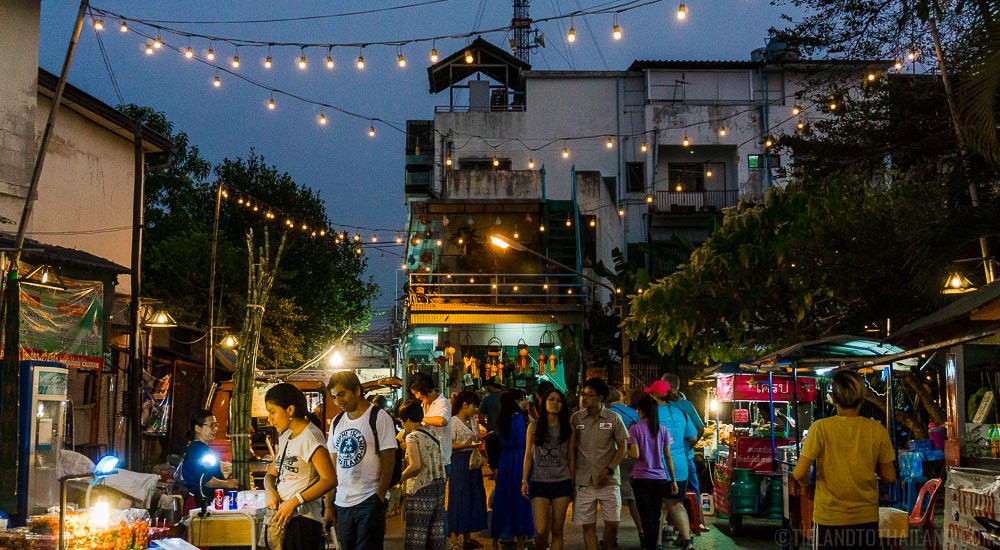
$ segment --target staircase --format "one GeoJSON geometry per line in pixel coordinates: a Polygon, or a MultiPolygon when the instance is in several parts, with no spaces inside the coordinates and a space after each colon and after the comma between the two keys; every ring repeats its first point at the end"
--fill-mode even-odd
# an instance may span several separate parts
{"type": "Polygon", "coordinates": [[[547,200],[545,204],[546,222],[546,229],[543,241],[544,253],[553,260],[571,267],[576,268],[577,249],[575,219],[573,215],[573,201],[565,201],[547,200]],[[565,225],[567,218],[574,223],[570,226],[565,225]]]}

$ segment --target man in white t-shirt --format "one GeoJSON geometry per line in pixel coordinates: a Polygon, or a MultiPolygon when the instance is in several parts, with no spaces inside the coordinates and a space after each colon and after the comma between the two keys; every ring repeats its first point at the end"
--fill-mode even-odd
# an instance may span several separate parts
{"type": "Polygon", "coordinates": [[[446,474],[450,476],[450,469],[452,450],[452,442],[453,438],[450,426],[452,415],[451,406],[449,400],[440,394],[432,378],[427,374],[418,372],[412,375],[409,387],[412,394],[423,403],[424,418],[423,423],[440,443],[446,474]]]}
{"type": "Polygon", "coordinates": [[[344,412],[337,416],[331,424],[327,445],[336,469],[334,488],[327,496],[325,520],[335,526],[341,547],[363,550],[381,550],[384,544],[385,528],[385,495],[389,489],[397,446],[394,424],[387,413],[361,397],[361,384],[355,372],[335,372],[331,377],[329,386],[335,402],[344,412]]]}

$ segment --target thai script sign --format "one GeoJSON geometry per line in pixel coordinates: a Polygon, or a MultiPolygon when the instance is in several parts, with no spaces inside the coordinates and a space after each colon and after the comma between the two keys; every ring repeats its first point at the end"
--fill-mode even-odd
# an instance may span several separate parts
{"type": "MultiPolygon", "coordinates": [[[[725,402],[740,401],[768,401],[770,394],[769,377],[765,374],[735,374],[717,377],[717,392],[718,400],[725,402]]],[[[773,376],[773,401],[790,402],[796,398],[801,404],[815,401],[816,387],[815,379],[810,377],[797,377],[798,390],[793,392],[793,378],[785,376],[773,376]]]]}

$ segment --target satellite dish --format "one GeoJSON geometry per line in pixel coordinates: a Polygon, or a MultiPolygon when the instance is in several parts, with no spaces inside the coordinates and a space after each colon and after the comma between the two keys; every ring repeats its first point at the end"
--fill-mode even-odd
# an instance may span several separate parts
{"type": "Polygon", "coordinates": [[[544,33],[536,31],[535,40],[538,46],[543,47],[543,49],[546,45],[545,41],[546,41],[544,33]]]}

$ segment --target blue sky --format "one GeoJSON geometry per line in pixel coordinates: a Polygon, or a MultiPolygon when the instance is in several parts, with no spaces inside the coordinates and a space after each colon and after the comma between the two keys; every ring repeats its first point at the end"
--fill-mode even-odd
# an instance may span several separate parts
{"type": "MultiPolygon", "coordinates": [[[[268,92],[221,73],[222,87],[212,87],[215,69],[163,48],[150,57],[143,52],[146,40],[134,32],[120,33],[118,20],[105,19],[106,28],[101,37],[124,101],[152,107],[163,112],[213,162],[248,154],[251,148],[300,183],[317,190],[326,203],[333,225],[377,229],[380,236],[394,235],[406,222],[403,198],[404,134],[376,122],[376,138],[368,138],[369,118],[383,119],[402,129],[407,119],[431,119],[435,105],[447,104],[448,94],[429,95],[426,69],[430,44],[404,45],[407,68],[398,68],[396,46],[366,46],[364,71],[354,68],[359,48],[336,48],[331,52],[337,66],[331,71],[325,67],[326,48],[307,49],[308,69],[297,68],[299,47],[272,48],[273,69],[263,68],[266,49],[241,48],[239,73],[268,86],[363,115],[359,119],[275,94],[276,110],[267,110],[268,92]],[[329,119],[325,127],[316,123],[320,111],[329,119]]],[[[511,0],[345,0],[336,2],[206,1],[146,2],[98,0],[91,5],[139,20],[210,21],[257,20],[339,14],[427,2],[421,6],[370,14],[276,23],[222,24],[162,23],[195,34],[274,42],[337,44],[387,42],[466,33],[509,25],[513,10],[511,0]]],[[[612,14],[573,18],[578,40],[570,46],[564,41],[569,21],[547,22],[538,26],[547,38],[547,47],[532,54],[532,68],[544,70],[625,70],[635,59],[748,60],[751,50],[765,45],[768,28],[782,25],[779,15],[789,7],[775,7],[765,0],[689,0],[687,20],[676,20],[677,0],[664,0],[618,15],[624,38],[619,43],[611,40],[612,14]]],[[[70,82],[111,105],[119,101],[88,18],[70,73],[70,82]]],[[[59,74],[78,3],[46,1],[42,3],[40,66],[59,74]]],[[[376,306],[391,306],[400,259],[389,252],[369,252],[369,273],[384,290],[376,306]]],[[[538,18],[624,3],[593,0],[533,0],[531,17],[538,18]]],[[[465,39],[438,40],[436,46],[441,58],[465,46],[465,39]]],[[[231,45],[215,42],[216,62],[228,67],[235,50],[231,45]]],[[[188,47],[188,39],[163,32],[162,40],[181,49],[188,47]]],[[[196,54],[203,57],[211,43],[195,37],[189,41],[196,54]]],[[[483,34],[493,44],[506,45],[505,34],[483,34]]],[[[133,30],[148,32],[149,28],[133,23],[133,30]]],[[[360,229],[366,239],[373,230],[360,229]]]]}

